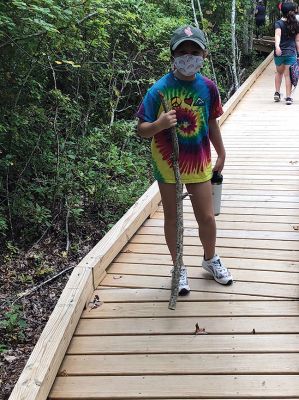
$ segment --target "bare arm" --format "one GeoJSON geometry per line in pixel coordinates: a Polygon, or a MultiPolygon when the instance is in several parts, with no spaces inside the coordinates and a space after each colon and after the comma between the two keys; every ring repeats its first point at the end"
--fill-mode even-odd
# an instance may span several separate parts
{"type": "Polygon", "coordinates": [[[299,51],[299,32],[296,36],[295,40],[296,42],[297,57],[298,59],[299,51]]]}
{"type": "Polygon", "coordinates": [[[281,34],[281,30],[280,28],[276,28],[275,31],[275,52],[277,56],[281,56],[282,52],[280,48],[281,34]]]}
{"type": "Polygon", "coordinates": [[[218,122],[216,119],[213,119],[209,120],[209,134],[210,140],[217,153],[218,157],[214,166],[213,171],[217,171],[221,172],[224,166],[226,153],[225,154],[225,150],[218,122]]]}
{"type": "Polygon", "coordinates": [[[162,112],[157,120],[153,122],[147,122],[140,119],[139,118],[137,129],[138,134],[142,137],[146,138],[150,138],[157,134],[157,133],[166,129],[168,129],[176,125],[177,123],[176,114],[176,110],[172,110],[167,113],[163,112],[162,112]]]}

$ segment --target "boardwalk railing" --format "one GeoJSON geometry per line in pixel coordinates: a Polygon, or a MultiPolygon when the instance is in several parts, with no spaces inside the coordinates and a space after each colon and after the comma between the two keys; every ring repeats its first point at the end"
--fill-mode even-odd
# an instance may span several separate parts
{"type": "MultiPolygon", "coordinates": [[[[83,310],[90,299],[94,290],[105,276],[106,270],[109,265],[143,223],[158,207],[160,200],[160,196],[157,184],[155,182],[146,192],[114,226],[74,269],[67,284],[36,345],[11,395],[9,400],[45,400],[49,393],[83,310]]],[[[229,100],[224,106],[224,113],[219,120],[220,126],[224,122],[264,70],[273,59],[272,52],[229,100]]]]}

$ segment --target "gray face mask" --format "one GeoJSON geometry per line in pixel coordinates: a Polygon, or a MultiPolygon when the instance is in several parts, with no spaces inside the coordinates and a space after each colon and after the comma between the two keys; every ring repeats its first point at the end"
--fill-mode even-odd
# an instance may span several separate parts
{"type": "Polygon", "coordinates": [[[179,56],[174,58],[174,64],[177,69],[182,75],[187,76],[192,76],[202,68],[204,62],[204,58],[201,56],[196,56],[188,54],[181,56],[179,56]]]}

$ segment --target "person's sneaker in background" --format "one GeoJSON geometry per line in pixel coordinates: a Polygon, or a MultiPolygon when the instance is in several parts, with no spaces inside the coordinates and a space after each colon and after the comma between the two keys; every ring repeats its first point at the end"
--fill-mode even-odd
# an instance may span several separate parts
{"type": "Polygon", "coordinates": [[[274,100],[275,102],[279,102],[281,98],[281,96],[279,92],[275,92],[274,96],[274,100]]]}
{"type": "Polygon", "coordinates": [[[290,97],[286,97],[285,102],[286,100],[286,105],[291,105],[293,103],[293,99],[290,97]]]}

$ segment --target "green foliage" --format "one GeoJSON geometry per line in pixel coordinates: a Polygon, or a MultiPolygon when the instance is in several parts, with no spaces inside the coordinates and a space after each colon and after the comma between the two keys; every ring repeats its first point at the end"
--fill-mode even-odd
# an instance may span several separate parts
{"type": "Polygon", "coordinates": [[[7,346],[1,343],[0,344],[0,354],[5,352],[7,350],[7,346]]]}
{"type": "MultiPolygon", "coordinates": [[[[46,231],[55,227],[61,235],[85,233],[85,227],[94,223],[102,235],[144,191],[152,180],[149,156],[148,142],[137,137],[134,114],[142,97],[150,84],[170,69],[169,36],[176,26],[193,22],[191,3],[180,0],[84,0],[13,0],[0,3],[0,149],[1,153],[0,166],[1,203],[0,212],[0,237],[18,245],[30,245],[46,231]]],[[[202,1],[204,18],[203,24],[210,41],[210,49],[223,99],[231,85],[230,2],[211,2],[202,1]]],[[[241,34],[251,2],[247,0],[238,0],[238,39],[241,34]]],[[[209,62],[203,71],[209,76],[213,75],[209,62]]]]}
{"type": "MultiPolygon", "coordinates": [[[[22,311],[19,305],[14,305],[4,314],[4,318],[0,322],[0,331],[3,330],[6,337],[15,340],[22,340],[25,338],[24,331],[26,327],[26,322],[22,316],[22,311]]],[[[1,344],[0,347],[2,347],[2,351],[4,351],[6,346],[3,344],[1,344]]]]}

